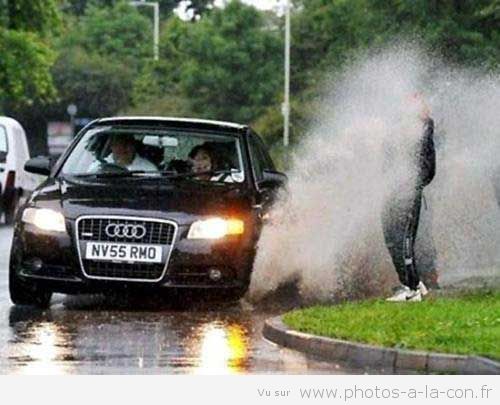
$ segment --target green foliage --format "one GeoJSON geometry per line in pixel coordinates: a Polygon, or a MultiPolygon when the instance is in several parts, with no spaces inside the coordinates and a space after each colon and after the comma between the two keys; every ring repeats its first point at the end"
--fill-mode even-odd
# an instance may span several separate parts
{"type": "Polygon", "coordinates": [[[7,0],[0,0],[0,27],[6,27],[8,24],[7,2],[7,0]]]}
{"type": "Polygon", "coordinates": [[[8,24],[7,27],[12,30],[19,31],[27,31],[36,33],[40,35],[47,35],[56,31],[60,24],[60,16],[59,14],[57,0],[3,0],[6,5],[6,12],[8,24]]]}
{"type": "Polygon", "coordinates": [[[47,102],[53,98],[55,94],[50,69],[54,61],[54,53],[48,45],[47,41],[51,34],[58,30],[60,22],[56,0],[0,0],[0,110],[8,109],[16,109],[30,106],[37,102],[47,102]]]}
{"type": "Polygon", "coordinates": [[[93,117],[112,115],[125,108],[131,103],[130,96],[134,73],[130,68],[116,60],[93,53],[89,53],[80,48],[74,48],[60,54],[53,70],[55,83],[59,93],[59,111],[65,111],[68,104],[75,103],[78,107],[80,116],[93,117]]]}
{"type": "Polygon", "coordinates": [[[51,110],[57,111],[64,116],[68,103],[76,103],[80,116],[95,117],[113,115],[130,106],[132,102],[131,95],[134,83],[145,65],[151,60],[153,55],[152,38],[152,19],[142,15],[138,10],[122,1],[108,1],[106,7],[98,6],[98,2],[86,3],[85,14],[78,18],[68,18],[65,35],[58,41],[59,56],[53,70],[55,83],[59,93],[59,101],[51,106],[51,110]]]}
{"type": "Polygon", "coordinates": [[[174,18],[165,26],[162,36],[161,63],[148,71],[149,78],[148,85],[137,88],[136,100],[142,100],[151,88],[153,92],[179,96],[188,102],[191,114],[203,117],[248,122],[259,116],[268,106],[272,105],[281,83],[281,56],[282,45],[280,33],[269,29],[261,13],[237,1],[233,1],[223,9],[214,10],[196,23],[186,23],[174,18]]]}
{"type": "MultiPolygon", "coordinates": [[[[65,0],[63,7],[65,11],[75,15],[83,15],[85,12],[88,6],[96,6],[101,8],[106,7],[111,7],[125,0],[65,0]]],[[[173,11],[183,0],[153,0],[159,3],[161,16],[163,17],[169,17],[173,11]]],[[[206,11],[213,2],[213,0],[191,0],[191,3],[186,6],[197,15],[199,15],[206,11]]]]}
{"type": "Polygon", "coordinates": [[[31,105],[36,101],[49,101],[55,94],[50,73],[50,68],[54,59],[54,53],[32,33],[10,30],[0,29],[0,107],[8,103],[12,108],[31,105]]]}
{"type": "MultiPolygon", "coordinates": [[[[297,142],[305,132],[310,120],[315,114],[317,101],[326,73],[330,78],[360,52],[371,47],[378,47],[401,39],[414,39],[441,55],[450,62],[462,65],[474,65],[497,70],[500,58],[500,0],[413,0],[295,0],[292,13],[291,82],[292,95],[291,142],[297,142]]],[[[282,131],[280,123],[280,109],[278,102],[263,113],[255,123],[260,131],[274,143],[282,131]]]]}
{"type": "Polygon", "coordinates": [[[400,0],[301,0],[300,11],[296,12],[292,21],[294,44],[292,49],[294,88],[299,91],[317,82],[317,71],[331,71],[340,67],[354,53],[369,46],[378,46],[399,38],[416,38],[454,63],[473,65],[481,64],[493,68],[497,67],[500,59],[500,36],[498,28],[500,23],[500,2],[496,0],[416,0],[412,1],[400,0]]]}
{"type": "MultiPolygon", "coordinates": [[[[182,0],[159,0],[162,20],[159,62],[152,61],[152,9],[147,7],[131,7],[128,0],[0,0],[1,43],[0,76],[0,103],[21,106],[39,106],[40,111],[59,111],[61,118],[65,117],[66,102],[77,102],[81,114],[94,116],[128,112],[148,114],[197,116],[253,123],[280,157],[283,128],[281,109],[283,82],[283,18],[268,12],[259,11],[236,0],[230,1],[224,9],[212,8],[214,0],[193,0],[186,6],[193,11],[193,22],[182,21],[171,13],[182,0]],[[53,43],[58,54],[57,63],[52,70],[60,96],[57,104],[47,102],[54,94],[49,70],[55,58],[48,43],[53,43]],[[61,30],[59,6],[64,13],[64,26],[61,30]],[[54,41],[54,32],[60,36],[54,41]]],[[[295,0],[292,14],[291,141],[296,144],[307,130],[318,108],[318,100],[326,73],[332,78],[361,50],[380,46],[401,38],[414,38],[453,63],[497,69],[500,58],[500,0],[295,0]]]]}
{"type": "Polygon", "coordinates": [[[119,1],[115,6],[102,8],[91,6],[87,8],[84,16],[76,23],[76,27],[69,27],[68,31],[62,40],[60,47],[64,49],[79,47],[90,53],[95,53],[105,57],[113,58],[125,65],[139,66],[145,58],[151,58],[153,54],[152,39],[152,21],[138,12],[135,8],[119,1]]]}

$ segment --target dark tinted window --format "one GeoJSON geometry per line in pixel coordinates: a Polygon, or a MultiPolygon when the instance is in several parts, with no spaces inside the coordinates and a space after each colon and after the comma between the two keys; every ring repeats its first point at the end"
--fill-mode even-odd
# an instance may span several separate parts
{"type": "Polygon", "coordinates": [[[254,168],[254,174],[257,181],[261,180],[263,177],[263,171],[267,169],[268,170],[275,170],[274,165],[262,141],[259,136],[255,134],[250,134],[250,149],[251,157],[254,168]]]}

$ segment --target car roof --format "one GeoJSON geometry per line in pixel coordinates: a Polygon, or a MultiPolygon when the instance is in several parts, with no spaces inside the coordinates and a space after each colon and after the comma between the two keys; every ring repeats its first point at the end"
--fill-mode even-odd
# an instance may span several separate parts
{"type": "Polygon", "coordinates": [[[101,124],[128,125],[162,126],[166,125],[181,128],[193,128],[209,130],[215,130],[228,129],[242,131],[249,127],[245,125],[229,122],[212,120],[188,118],[153,116],[119,116],[115,117],[108,117],[99,119],[93,122],[92,125],[101,124]]]}
{"type": "Polygon", "coordinates": [[[21,124],[20,126],[19,122],[12,118],[4,116],[0,116],[0,124],[4,125],[5,127],[12,128],[16,128],[14,127],[21,128],[22,130],[21,124]]]}

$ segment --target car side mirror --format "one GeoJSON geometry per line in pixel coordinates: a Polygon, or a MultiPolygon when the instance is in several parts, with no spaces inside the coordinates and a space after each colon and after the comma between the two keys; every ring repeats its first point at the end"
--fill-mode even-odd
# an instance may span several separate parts
{"type": "Polygon", "coordinates": [[[288,179],[287,175],[281,172],[265,169],[263,172],[263,178],[259,182],[259,187],[264,188],[277,189],[286,186],[288,179]]]}
{"type": "Polygon", "coordinates": [[[5,151],[0,151],[0,163],[6,163],[7,157],[7,152],[5,151]]]}
{"type": "Polygon", "coordinates": [[[39,156],[29,159],[25,164],[24,169],[26,172],[43,175],[47,176],[50,175],[51,170],[53,165],[52,159],[46,156],[39,156]]]}

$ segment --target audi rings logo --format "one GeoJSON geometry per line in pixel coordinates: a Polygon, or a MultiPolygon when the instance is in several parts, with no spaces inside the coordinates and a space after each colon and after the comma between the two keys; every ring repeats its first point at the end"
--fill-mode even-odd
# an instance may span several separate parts
{"type": "Polygon", "coordinates": [[[141,225],[125,224],[118,224],[112,223],[107,225],[105,229],[106,235],[111,238],[119,238],[138,239],[142,239],[146,234],[146,230],[145,226],[141,225]]]}

